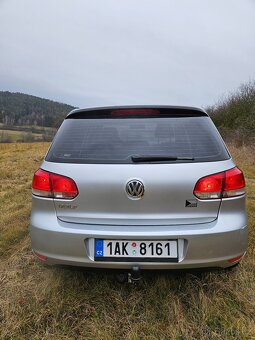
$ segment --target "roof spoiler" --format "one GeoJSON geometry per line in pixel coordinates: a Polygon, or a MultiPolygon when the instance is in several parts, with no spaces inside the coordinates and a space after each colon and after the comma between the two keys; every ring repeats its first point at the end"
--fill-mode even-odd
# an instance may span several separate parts
{"type": "Polygon", "coordinates": [[[100,107],[81,109],[75,109],[70,112],[66,117],[66,119],[80,119],[109,118],[149,118],[184,117],[191,117],[208,116],[206,112],[199,108],[194,107],[176,106],[111,106],[109,107],[100,107]]]}

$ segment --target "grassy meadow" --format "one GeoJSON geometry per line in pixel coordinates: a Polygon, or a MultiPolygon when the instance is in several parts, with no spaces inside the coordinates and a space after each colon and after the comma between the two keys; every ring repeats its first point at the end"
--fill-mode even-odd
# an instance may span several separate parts
{"type": "Polygon", "coordinates": [[[36,142],[45,141],[51,141],[56,132],[56,129],[51,127],[29,126],[9,126],[9,127],[1,123],[0,124],[0,143],[8,143],[31,142],[38,141],[36,142]]]}
{"type": "Polygon", "coordinates": [[[255,149],[247,146],[236,147],[230,143],[229,147],[236,162],[245,172],[247,182],[249,223],[250,230],[248,252],[240,265],[231,270],[206,272],[178,272],[174,271],[162,272],[144,272],[144,280],[142,285],[137,287],[127,284],[119,284],[114,279],[114,271],[88,271],[76,268],[65,269],[45,266],[36,260],[31,253],[30,242],[28,234],[29,217],[31,206],[31,182],[33,173],[38,167],[48,147],[48,143],[0,144],[0,187],[1,211],[0,232],[0,339],[7,339],[218,339],[255,339],[255,181],[255,149]]]}
{"type": "Polygon", "coordinates": [[[11,130],[5,129],[7,130],[0,130],[0,139],[4,141],[4,142],[7,141],[13,143],[11,142],[23,141],[27,141],[32,138],[34,139],[32,140],[41,140],[43,136],[42,134],[34,133],[23,131],[17,131],[11,130]]]}

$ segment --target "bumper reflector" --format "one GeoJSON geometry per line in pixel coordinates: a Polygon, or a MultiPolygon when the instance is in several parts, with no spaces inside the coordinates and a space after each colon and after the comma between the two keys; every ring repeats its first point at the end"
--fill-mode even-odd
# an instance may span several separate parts
{"type": "Polygon", "coordinates": [[[38,258],[38,259],[42,261],[46,261],[47,257],[38,253],[34,251],[33,250],[33,255],[38,258]]]}
{"type": "Polygon", "coordinates": [[[236,257],[228,260],[228,262],[233,263],[240,261],[243,256],[243,255],[236,257]]]}

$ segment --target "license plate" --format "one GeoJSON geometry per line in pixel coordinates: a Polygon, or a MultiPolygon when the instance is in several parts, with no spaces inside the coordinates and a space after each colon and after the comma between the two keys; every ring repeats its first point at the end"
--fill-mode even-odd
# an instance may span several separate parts
{"type": "Polygon", "coordinates": [[[155,241],[147,240],[111,240],[95,239],[95,253],[94,257],[95,261],[105,261],[132,262],[136,261],[145,262],[162,262],[178,262],[178,244],[177,240],[159,240],[155,241]]]}

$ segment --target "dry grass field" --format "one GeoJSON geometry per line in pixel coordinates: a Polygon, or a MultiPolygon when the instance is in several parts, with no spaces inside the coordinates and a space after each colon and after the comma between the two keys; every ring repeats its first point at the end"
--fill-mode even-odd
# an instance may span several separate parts
{"type": "Polygon", "coordinates": [[[17,143],[21,142],[46,141],[52,140],[52,139],[56,132],[55,128],[48,127],[30,126],[10,126],[10,130],[4,124],[0,123],[0,143],[17,143]]]}
{"type": "Polygon", "coordinates": [[[30,189],[33,172],[37,169],[48,147],[48,143],[35,143],[33,144],[0,144],[0,208],[0,339],[7,339],[218,339],[255,339],[255,152],[254,148],[241,146],[237,148],[229,145],[237,164],[244,170],[247,180],[249,223],[250,228],[248,252],[241,264],[232,270],[207,272],[145,272],[143,285],[136,287],[126,284],[121,285],[114,281],[114,272],[92,271],[47,267],[38,262],[32,255],[28,233],[29,217],[31,206],[31,194],[30,189]]]}
{"type": "Polygon", "coordinates": [[[28,141],[28,138],[32,138],[35,140],[42,140],[42,134],[36,133],[27,132],[23,131],[17,131],[5,129],[5,130],[0,129],[0,140],[6,142],[6,141],[11,142],[24,141],[24,140],[28,141]]]}

